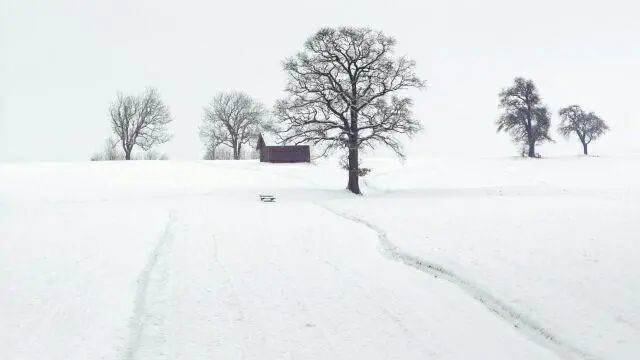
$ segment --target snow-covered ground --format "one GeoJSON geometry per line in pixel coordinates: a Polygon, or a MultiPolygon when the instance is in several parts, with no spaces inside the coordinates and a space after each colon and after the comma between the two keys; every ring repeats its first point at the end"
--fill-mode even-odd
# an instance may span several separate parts
{"type": "Polygon", "coordinates": [[[506,359],[600,358],[605,359],[637,359],[640,353],[640,157],[589,158],[577,157],[528,160],[513,158],[491,159],[424,159],[402,164],[382,160],[366,163],[375,170],[366,178],[365,195],[357,198],[344,191],[345,174],[332,163],[313,165],[269,165],[253,161],[53,163],[0,164],[0,359],[506,359]],[[274,193],[278,199],[274,204],[258,202],[259,193],[274,193]]]}

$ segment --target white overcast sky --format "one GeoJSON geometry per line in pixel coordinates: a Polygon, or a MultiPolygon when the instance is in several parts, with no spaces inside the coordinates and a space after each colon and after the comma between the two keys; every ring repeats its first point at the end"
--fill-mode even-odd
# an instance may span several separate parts
{"type": "Polygon", "coordinates": [[[0,0],[0,161],[85,160],[101,146],[110,133],[107,108],[117,92],[138,93],[148,86],[156,86],[176,119],[171,125],[173,140],[161,148],[173,159],[199,159],[203,152],[197,133],[204,105],[219,91],[241,89],[270,106],[281,96],[286,79],[280,63],[302,48],[304,40],[321,27],[347,25],[372,27],[398,39],[397,53],[407,55],[417,61],[417,71],[427,82],[427,89],[413,93],[416,117],[421,120],[426,131],[406,143],[409,156],[514,155],[514,147],[505,134],[496,135],[494,123],[497,116],[497,93],[517,76],[531,77],[539,88],[544,101],[554,113],[553,135],[559,141],[540,150],[545,155],[578,154],[580,147],[555,135],[558,108],[575,103],[597,113],[611,124],[612,132],[591,146],[594,154],[640,153],[640,8],[636,1],[403,1],[275,1],[45,0],[0,0]]]}

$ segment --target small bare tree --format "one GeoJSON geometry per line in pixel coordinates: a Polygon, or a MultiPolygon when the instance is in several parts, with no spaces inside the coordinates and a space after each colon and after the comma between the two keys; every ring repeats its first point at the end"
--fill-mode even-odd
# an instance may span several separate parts
{"type": "Polygon", "coordinates": [[[276,102],[275,113],[280,123],[280,137],[283,143],[301,144],[306,143],[321,147],[321,156],[337,148],[347,149],[348,181],[347,187],[352,193],[360,194],[359,181],[359,150],[363,148],[374,148],[379,145],[387,146],[400,156],[404,155],[397,135],[411,135],[420,130],[421,126],[411,113],[412,99],[395,95],[400,89],[421,88],[425,85],[414,73],[415,63],[406,57],[394,57],[395,39],[368,28],[343,27],[322,29],[304,43],[304,50],[285,62],[284,68],[288,76],[287,98],[276,102]]]}
{"type": "Polygon", "coordinates": [[[118,151],[118,142],[111,138],[107,138],[109,139],[105,140],[104,147],[102,151],[98,152],[91,156],[91,161],[101,161],[120,160],[124,159],[124,154],[118,151]]]}
{"type": "Polygon", "coordinates": [[[217,158],[217,147],[218,146],[213,143],[205,143],[205,152],[203,158],[203,160],[216,160],[217,158]]]}
{"type": "Polygon", "coordinates": [[[204,159],[209,160],[224,159],[221,157],[223,150],[221,147],[225,142],[228,142],[228,132],[225,127],[221,122],[209,123],[211,122],[205,124],[204,119],[199,130],[199,135],[205,146],[205,154],[204,159]]]}
{"type": "Polygon", "coordinates": [[[225,92],[218,94],[204,110],[203,122],[200,128],[200,136],[205,144],[208,152],[212,150],[215,158],[215,150],[221,145],[230,147],[233,153],[233,159],[240,159],[242,155],[242,147],[247,144],[256,140],[262,125],[266,118],[267,112],[265,108],[261,103],[243,92],[225,92]]]}
{"type": "Polygon", "coordinates": [[[588,147],[589,143],[604,134],[609,128],[607,124],[593,112],[586,113],[579,105],[572,105],[559,110],[559,114],[561,118],[561,123],[558,130],[561,135],[568,137],[573,133],[577,135],[583,146],[583,151],[584,155],[588,155],[588,147]]]}
{"type": "Polygon", "coordinates": [[[110,112],[112,128],[114,132],[117,136],[125,154],[125,159],[130,161],[132,152],[136,145],[146,151],[150,150],[155,145],[167,142],[171,137],[167,132],[167,124],[172,120],[168,107],[161,101],[158,91],[154,88],[148,88],[144,94],[137,96],[118,94],[116,101],[110,107],[110,112]]]}
{"type": "Polygon", "coordinates": [[[548,134],[550,123],[550,116],[546,107],[541,104],[541,100],[536,87],[533,81],[518,77],[514,81],[513,85],[501,91],[499,95],[500,99],[500,107],[504,111],[496,122],[498,127],[496,131],[504,131],[510,134],[514,142],[528,145],[528,157],[536,157],[535,145],[545,141],[553,141],[548,134]]]}
{"type": "Polygon", "coordinates": [[[147,151],[142,154],[142,159],[145,160],[168,160],[168,156],[166,154],[162,154],[152,149],[152,150],[147,151]]]}

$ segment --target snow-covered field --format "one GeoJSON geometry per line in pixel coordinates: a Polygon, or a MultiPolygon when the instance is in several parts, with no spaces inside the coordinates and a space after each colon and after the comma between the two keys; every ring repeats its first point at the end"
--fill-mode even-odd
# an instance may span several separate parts
{"type": "Polygon", "coordinates": [[[249,161],[182,162],[178,161],[0,164],[0,359],[546,359],[563,358],[638,359],[640,349],[640,157],[625,157],[525,159],[424,159],[402,164],[382,160],[366,163],[375,170],[366,178],[365,195],[357,198],[343,190],[346,175],[330,162],[314,165],[272,165],[249,161]],[[274,193],[276,203],[260,203],[259,193],[274,193]]]}

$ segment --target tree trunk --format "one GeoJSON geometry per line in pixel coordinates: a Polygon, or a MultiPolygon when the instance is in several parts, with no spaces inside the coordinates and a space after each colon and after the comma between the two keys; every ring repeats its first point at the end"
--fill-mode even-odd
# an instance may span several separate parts
{"type": "MultiPolygon", "coordinates": [[[[348,165],[349,169],[347,189],[355,194],[361,194],[359,186],[359,156],[358,141],[359,143],[358,134],[358,113],[353,107],[350,112],[351,117],[350,122],[349,146],[348,165]]],[[[355,85],[352,86],[354,98],[355,96],[355,85]]]]}
{"type": "Polygon", "coordinates": [[[349,145],[348,168],[349,166],[348,177],[348,184],[347,189],[356,194],[361,194],[359,186],[359,166],[358,151],[357,142],[351,140],[349,145]]]}
{"type": "Polygon", "coordinates": [[[532,118],[532,111],[531,107],[528,103],[527,106],[528,112],[526,129],[527,133],[528,153],[528,157],[533,158],[536,156],[535,151],[535,142],[533,133],[532,118]]]}
{"type": "Polygon", "coordinates": [[[583,142],[583,151],[584,155],[588,155],[588,144],[583,142]]]}
{"type": "Polygon", "coordinates": [[[131,150],[127,145],[123,138],[122,143],[122,148],[125,155],[125,160],[131,160],[131,150]]]}
{"type": "Polygon", "coordinates": [[[239,148],[238,146],[234,141],[233,146],[233,159],[235,160],[239,160],[239,148]]]}

